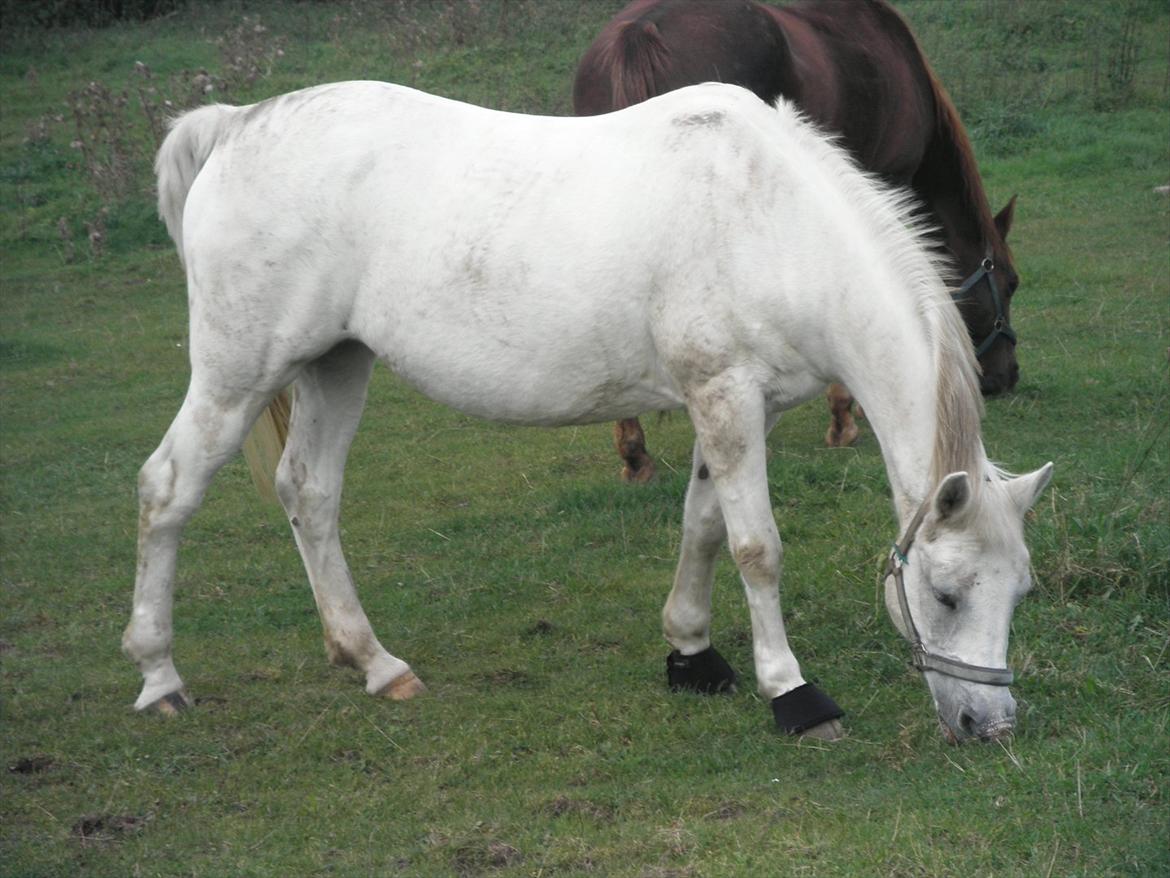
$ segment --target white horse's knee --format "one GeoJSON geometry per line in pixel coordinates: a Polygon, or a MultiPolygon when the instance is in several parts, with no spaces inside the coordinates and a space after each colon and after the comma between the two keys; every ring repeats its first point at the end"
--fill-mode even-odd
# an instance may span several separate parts
{"type": "Polygon", "coordinates": [[[746,582],[752,585],[775,585],[779,579],[782,563],[782,546],[778,538],[771,539],[752,537],[736,539],[731,546],[731,551],[736,564],[746,582]]]}
{"type": "Polygon", "coordinates": [[[139,472],[137,485],[141,520],[143,524],[151,523],[156,514],[168,510],[175,500],[178,474],[173,458],[156,454],[145,462],[139,472]]]}
{"type": "Polygon", "coordinates": [[[160,448],[140,469],[138,478],[139,518],[140,535],[162,534],[181,529],[199,506],[211,474],[202,471],[190,461],[183,463],[164,443],[165,452],[160,448]]]}

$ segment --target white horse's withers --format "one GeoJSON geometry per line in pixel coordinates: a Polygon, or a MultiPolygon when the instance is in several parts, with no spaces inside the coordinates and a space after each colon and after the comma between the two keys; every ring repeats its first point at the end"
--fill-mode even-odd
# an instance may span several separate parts
{"type": "Polygon", "coordinates": [[[777,595],[782,551],[766,487],[765,436],[781,412],[841,380],[861,399],[881,443],[909,556],[896,566],[906,604],[890,603],[894,620],[936,663],[924,669],[945,729],[954,737],[995,737],[1011,727],[1015,706],[1006,687],[953,674],[956,667],[1004,667],[1011,611],[1029,584],[1022,517],[1049,479],[1051,467],[1011,480],[988,463],[979,436],[981,399],[967,334],[904,198],[873,182],[786,103],[772,109],[741,88],[711,84],[683,89],[611,115],[587,118],[533,117],[489,111],[378,82],[324,85],[243,108],[211,106],[180,117],[157,157],[160,209],[188,271],[192,376],[187,397],[165,437],[140,474],[139,560],[132,618],[122,642],[146,678],[136,708],[176,709],[189,703],[171,657],[173,580],[178,539],[216,470],[236,453],[253,423],[281,388],[295,381],[293,422],[275,479],[316,597],[330,660],[362,669],[368,692],[403,699],[423,689],[408,665],[382,648],[360,606],[339,542],[338,515],[343,469],[376,358],[429,396],[468,413],[516,423],[549,425],[610,420],[685,405],[697,436],[677,574],[663,614],[672,684],[718,690],[735,676],[710,645],[710,595],[717,550],[728,541],[746,589],[752,620],[756,679],[783,729],[831,737],[840,733],[837,706],[805,682],[785,634],[777,595]]]}

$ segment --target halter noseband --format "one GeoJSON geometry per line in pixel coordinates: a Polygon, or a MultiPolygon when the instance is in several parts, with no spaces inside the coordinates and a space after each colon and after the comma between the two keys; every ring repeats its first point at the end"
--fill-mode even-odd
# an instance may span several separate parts
{"type": "Polygon", "coordinates": [[[912,665],[920,672],[931,670],[954,678],[977,683],[1002,686],[1012,685],[1014,674],[1009,668],[993,668],[973,665],[930,652],[926,648],[911,615],[904,583],[903,568],[908,565],[907,555],[913,543],[917,531],[925,517],[930,501],[929,497],[918,510],[901,540],[893,546],[882,578],[894,577],[898,601],[911,646],[912,665]]]}
{"type": "Polygon", "coordinates": [[[970,290],[986,276],[995,310],[995,317],[992,330],[976,348],[976,357],[982,357],[1000,335],[1007,338],[1014,346],[1017,342],[1017,335],[1011,327],[1004,312],[1003,301],[998,289],[993,273],[995,266],[992,252],[990,248],[978,267],[952,294],[953,300],[957,303],[964,299],[970,290]]]}

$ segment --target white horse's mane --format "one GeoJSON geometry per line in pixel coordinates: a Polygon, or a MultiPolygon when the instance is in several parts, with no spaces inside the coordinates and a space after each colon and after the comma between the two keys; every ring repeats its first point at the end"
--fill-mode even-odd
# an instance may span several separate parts
{"type": "Polygon", "coordinates": [[[933,486],[951,472],[965,471],[971,474],[974,491],[979,491],[987,478],[997,482],[1008,475],[987,461],[981,438],[980,426],[984,409],[978,381],[979,368],[966,327],[952,299],[948,279],[953,279],[953,268],[911,189],[896,188],[861,167],[835,136],[826,133],[795,107],[781,98],[775,108],[800,146],[837,180],[848,200],[867,221],[895,275],[903,279],[908,290],[916,297],[916,310],[935,356],[938,422],[930,479],[933,486]]]}

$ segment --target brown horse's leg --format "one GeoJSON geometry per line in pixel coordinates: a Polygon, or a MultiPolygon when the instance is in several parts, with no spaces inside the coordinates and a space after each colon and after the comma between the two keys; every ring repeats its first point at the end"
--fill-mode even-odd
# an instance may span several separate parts
{"type": "Polygon", "coordinates": [[[831,384],[827,391],[827,395],[831,416],[831,422],[825,437],[826,444],[830,447],[845,447],[853,444],[858,436],[858,430],[851,411],[854,400],[847,388],[839,384],[831,384]]]}
{"type": "Polygon", "coordinates": [[[656,470],[655,463],[646,450],[644,432],[637,418],[633,418],[616,422],[614,428],[614,441],[616,450],[625,463],[622,473],[623,481],[634,483],[647,483],[654,477],[656,470]]]}

